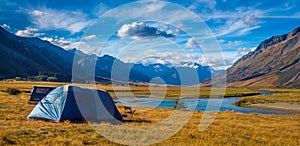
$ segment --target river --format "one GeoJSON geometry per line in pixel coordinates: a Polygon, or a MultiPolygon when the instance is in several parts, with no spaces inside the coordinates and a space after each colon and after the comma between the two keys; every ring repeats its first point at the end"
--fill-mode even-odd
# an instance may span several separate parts
{"type": "MultiPolygon", "coordinates": [[[[236,106],[233,104],[243,97],[227,97],[223,99],[181,99],[180,102],[187,110],[195,110],[203,112],[210,112],[212,111],[208,109],[219,109],[218,111],[232,111],[244,113],[248,114],[249,113],[270,114],[285,114],[282,112],[267,110],[262,110],[258,109],[250,108],[236,106]],[[210,103],[211,101],[210,105],[218,105],[218,103],[222,103],[220,107],[220,108],[217,107],[213,108],[206,108],[209,101],[210,103]]],[[[164,100],[149,98],[123,98],[115,100],[116,103],[123,104],[129,106],[143,106],[161,108],[174,108],[177,100],[173,100],[163,99],[164,100]]],[[[262,91],[260,91],[260,94],[263,94],[268,95],[273,94],[272,92],[262,91]]]]}

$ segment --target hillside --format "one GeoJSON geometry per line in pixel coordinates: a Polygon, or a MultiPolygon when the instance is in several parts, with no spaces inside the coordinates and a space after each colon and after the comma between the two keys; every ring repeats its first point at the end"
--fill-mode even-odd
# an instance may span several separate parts
{"type": "Polygon", "coordinates": [[[19,37],[6,31],[6,30],[0,27],[0,80],[9,78],[22,77],[35,76],[42,72],[48,74],[54,74],[63,81],[71,81],[72,75],[72,69],[73,63],[78,63],[79,68],[75,71],[82,71],[82,75],[76,76],[77,81],[86,82],[85,76],[91,75],[87,71],[94,67],[95,69],[95,80],[104,83],[108,83],[112,80],[128,82],[128,77],[130,82],[150,82],[152,78],[160,77],[166,84],[175,85],[194,85],[206,79],[210,78],[212,74],[218,73],[219,72],[207,66],[203,66],[196,63],[188,62],[186,66],[176,67],[165,64],[152,64],[148,65],[138,64],[126,63],[112,56],[106,55],[99,57],[95,55],[89,55],[75,49],[71,50],[66,50],[38,38],[33,38],[19,37]],[[114,76],[110,75],[113,67],[117,68],[118,72],[114,72],[114,76]],[[180,75],[191,80],[181,82],[180,75]],[[194,74],[198,75],[199,80],[190,79],[194,74]],[[74,60],[74,55],[76,54],[78,60],[74,60]],[[125,73],[127,71],[129,75],[125,73]]]}
{"type": "Polygon", "coordinates": [[[25,77],[24,76],[36,75],[40,72],[55,73],[63,75],[70,75],[71,71],[73,54],[70,53],[61,48],[51,44],[49,42],[43,41],[38,38],[29,38],[19,37],[12,34],[8,32],[0,26],[0,79],[7,78],[13,78],[17,76],[25,77]]]}
{"type": "Polygon", "coordinates": [[[291,32],[287,34],[272,37],[264,41],[253,51],[244,56],[236,62],[235,62],[233,66],[226,70],[227,76],[227,80],[228,86],[239,87],[285,87],[292,88],[290,87],[299,88],[300,86],[300,27],[298,27],[291,32]]]}

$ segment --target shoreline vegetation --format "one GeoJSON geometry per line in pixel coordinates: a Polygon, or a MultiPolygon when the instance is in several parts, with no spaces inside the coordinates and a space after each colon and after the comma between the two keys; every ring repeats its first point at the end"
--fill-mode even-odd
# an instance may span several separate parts
{"type": "MultiPolygon", "coordinates": [[[[196,97],[203,98],[216,97],[220,97],[224,95],[224,97],[237,97],[248,96],[259,95],[259,91],[254,89],[242,88],[225,88],[227,89],[219,88],[214,88],[211,94],[211,88],[205,87],[207,88],[201,88],[193,86],[189,87],[171,86],[166,87],[164,86],[150,86],[152,87],[144,86],[138,86],[134,85],[130,86],[118,86],[114,87],[110,85],[104,85],[98,84],[94,85],[82,84],[79,86],[95,87],[99,89],[107,90],[111,95],[114,99],[116,94],[119,96],[129,97],[133,95],[137,97],[153,94],[158,96],[162,95],[165,96],[165,99],[179,99],[180,97],[185,98],[196,97]]],[[[20,81],[15,81],[11,82],[1,81],[0,84],[0,90],[4,91],[5,90],[10,87],[14,87],[19,88],[23,92],[30,92],[33,85],[42,85],[59,86],[67,84],[71,84],[66,82],[42,82],[20,81]]]]}
{"type": "MultiPolygon", "coordinates": [[[[259,104],[279,102],[286,102],[294,104],[300,104],[300,89],[290,89],[268,88],[225,88],[227,89],[219,88],[213,88],[215,89],[199,87],[201,88],[193,86],[189,87],[169,86],[167,87],[158,85],[149,87],[147,86],[135,86],[137,85],[129,86],[116,86],[96,84],[79,84],[79,86],[88,87],[94,87],[105,90],[109,92],[113,98],[118,98],[115,96],[128,97],[133,97],[131,96],[140,97],[144,97],[153,94],[153,96],[165,96],[165,99],[175,99],[197,97],[203,99],[213,97],[217,98],[223,96],[224,94],[224,98],[229,97],[242,97],[239,101],[234,104],[237,106],[244,106],[254,104],[259,104]],[[271,92],[277,94],[265,95],[260,95],[260,91],[266,91],[271,92]]],[[[0,91],[5,92],[9,88],[13,87],[18,89],[24,93],[30,93],[33,85],[61,86],[71,83],[66,82],[42,82],[20,81],[7,82],[5,81],[0,81],[0,91]]]]}
{"type": "Polygon", "coordinates": [[[249,107],[249,108],[266,109],[270,110],[281,111],[294,114],[296,113],[300,113],[300,89],[260,89],[266,91],[273,92],[276,94],[266,95],[260,95],[245,97],[241,98],[238,102],[235,103],[236,106],[249,107]]]}
{"type": "MultiPolygon", "coordinates": [[[[246,114],[229,111],[219,113],[211,125],[204,131],[199,131],[199,126],[203,113],[196,111],[188,122],[177,134],[155,145],[184,145],[188,144],[193,145],[267,145],[298,145],[300,142],[299,136],[300,132],[300,115],[282,115],[246,114]]],[[[0,145],[9,145],[13,144],[22,145],[120,145],[106,139],[91,128],[89,124],[85,123],[72,123],[68,121],[57,123],[41,121],[42,120],[27,120],[26,117],[35,106],[27,104],[29,93],[33,84],[58,86],[66,83],[52,83],[40,82],[36,83],[28,82],[6,83],[0,82],[1,87],[0,98],[0,145]],[[4,91],[9,87],[18,89],[22,92],[17,95],[11,95],[4,91]]],[[[134,126],[146,126],[161,122],[167,117],[175,111],[172,109],[166,109],[150,108],[147,110],[137,110],[133,118],[123,124],[134,126]]],[[[122,114],[125,108],[117,104],[118,108],[122,114]]],[[[129,140],[127,136],[123,136],[124,140],[129,140]]],[[[239,90],[237,89],[230,89],[231,92],[239,90]]],[[[111,88],[106,85],[105,88],[111,88]]],[[[181,111],[184,113],[189,111],[181,111]]],[[[139,87],[133,87],[137,89],[139,87]]]]}

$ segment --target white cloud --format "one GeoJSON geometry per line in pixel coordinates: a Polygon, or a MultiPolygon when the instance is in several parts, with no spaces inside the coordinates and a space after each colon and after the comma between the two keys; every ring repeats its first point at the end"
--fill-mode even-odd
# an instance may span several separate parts
{"type": "Polygon", "coordinates": [[[28,13],[30,16],[32,22],[37,28],[47,30],[57,30],[57,29],[61,30],[65,30],[69,31],[73,34],[81,31],[93,22],[87,18],[87,15],[79,11],[75,11],[57,10],[45,8],[38,10],[32,10],[28,13]]]}
{"type": "Polygon", "coordinates": [[[68,40],[67,41],[64,37],[60,38],[45,37],[42,37],[41,39],[49,42],[53,44],[63,48],[66,49],[74,49],[72,48],[68,47],[72,44],[72,41],[68,40]]]}
{"type": "Polygon", "coordinates": [[[297,6],[296,1],[289,1],[284,4],[285,9],[289,10],[295,8],[297,6]]]}
{"type": "Polygon", "coordinates": [[[245,41],[237,40],[226,40],[223,39],[219,40],[220,45],[222,46],[224,51],[229,51],[225,49],[233,50],[231,49],[237,49],[235,48],[241,47],[245,45],[249,45],[249,42],[245,41]]]}
{"type": "Polygon", "coordinates": [[[255,25],[256,21],[257,23],[258,18],[254,15],[249,15],[251,16],[245,16],[243,19],[244,23],[251,26],[255,25]]]}
{"type": "Polygon", "coordinates": [[[45,41],[47,41],[55,45],[67,50],[72,49],[78,49],[87,54],[95,54],[95,50],[97,50],[97,48],[94,48],[87,44],[87,43],[74,39],[66,39],[63,37],[59,38],[55,37],[54,38],[50,37],[42,37],[41,39],[45,41]]]}
{"type": "Polygon", "coordinates": [[[244,23],[243,20],[232,21],[228,20],[226,24],[219,27],[215,29],[214,28],[215,36],[219,37],[222,36],[226,36],[230,35],[235,36],[241,36],[246,34],[250,32],[255,29],[260,28],[260,26],[259,25],[255,26],[250,26],[244,23]]]}
{"type": "Polygon", "coordinates": [[[130,38],[136,40],[147,39],[161,37],[169,38],[173,38],[177,37],[175,35],[164,30],[159,30],[158,28],[146,25],[144,22],[135,22],[131,24],[125,24],[118,30],[117,35],[122,38],[130,38]]]}
{"type": "Polygon", "coordinates": [[[241,41],[238,40],[234,41],[228,41],[226,45],[225,43],[225,46],[230,47],[234,47],[238,46],[243,42],[241,41]]]}
{"type": "Polygon", "coordinates": [[[251,48],[250,48],[243,47],[239,48],[236,50],[237,54],[237,56],[241,57],[245,55],[251,51],[253,49],[251,48]]]}
{"type": "Polygon", "coordinates": [[[42,11],[36,10],[34,10],[30,12],[33,16],[42,16],[44,13],[42,11]]]}
{"type": "Polygon", "coordinates": [[[254,7],[238,7],[233,10],[226,10],[226,11],[218,9],[214,7],[212,8],[206,7],[210,10],[208,11],[201,11],[197,14],[206,21],[208,21],[213,23],[215,24],[210,26],[212,26],[212,30],[215,34],[217,36],[241,36],[246,34],[250,32],[255,29],[260,28],[260,26],[263,22],[259,19],[263,18],[268,15],[268,13],[272,10],[261,10],[256,8],[256,6],[252,6],[254,7]]]}
{"type": "Polygon", "coordinates": [[[93,34],[93,35],[84,36],[83,39],[86,40],[90,40],[96,38],[96,35],[93,34]]]}
{"type": "Polygon", "coordinates": [[[7,24],[2,24],[1,27],[5,29],[11,29],[11,27],[7,24]]]}
{"type": "Polygon", "coordinates": [[[199,45],[198,44],[194,39],[190,38],[186,41],[188,42],[184,45],[184,47],[189,48],[199,48],[199,45]]]}
{"type": "Polygon", "coordinates": [[[148,13],[154,12],[159,10],[163,8],[165,5],[165,3],[162,3],[158,1],[152,1],[154,2],[148,5],[146,5],[145,10],[147,10],[148,13]]]}
{"type": "Polygon", "coordinates": [[[182,21],[189,20],[195,20],[198,18],[197,16],[192,14],[188,11],[183,9],[170,9],[170,6],[166,6],[168,3],[164,1],[160,1],[156,0],[154,1],[148,0],[150,1],[137,1],[140,3],[146,4],[142,6],[141,5],[137,5],[131,4],[133,5],[127,5],[126,10],[124,7],[119,9],[116,11],[110,11],[108,15],[107,15],[102,18],[110,18],[112,17],[117,20],[117,23],[127,22],[129,20],[154,20],[159,22],[163,22],[167,24],[173,24],[174,26],[179,25],[182,21]]]}
{"type": "Polygon", "coordinates": [[[152,50],[147,50],[143,53],[135,54],[134,57],[125,55],[123,56],[118,56],[119,58],[125,62],[130,63],[141,63],[145,65],[147,65],[157,63],[166,64],[174,66],[182,66],[186,65],[181,63],[194,62],[203,65],[207,64],[207,61],[204,55],[198,54],[192,54],[180,52],[159,52],[152,50]]]}
{"type": "Polygon", "coordinates": [[[300,17],[299,13],[295,12],[294,14],[286,15],[277,15],[295,7],[293,3],[287,2],[283,7],[277,8],[261,9],[257,8],[258,4],[254,6],[246,7],[237,7],[232,10],[227,10],[225,11],[212,6],[204,5],[200,6],[207,6],[202,9],[209,9],[202,11],[198,9],[197,12],[200,17],[206,21],[214,23],[215,24],[210,26],[212,26],[212,31],[218,36],[241,36],[249,33],[253,30],[260,28],[262,23],[265,23],[263,19],[299,19],[300,17]]]}
{"type": "Polygon", "coordinates": [[[108,6],[102,3],[101,3],[95,7],[93,14],[97,17],[101,16],[103,14],[110,9],[108,6]]]}
{"type": "Polygon", "coordinates": [[[218,41],[219,43],[223,43],[227,40],[221,39],[219,39],[218,41]]]}
{"type": "Polygon", "coordinates": [[[39,29],[30,27],[26,27],[26,29],[24,30],[18,30],[16,33],[17,36],[30,37],[38,37],[44,35],[46,34],[44,33],[40,33],[39,32],[38,33],[39,29]]]}
{"type": "Polygon", "coordinates": [[[238,34],[242,35],[245,34],[249,33],[251,30],[257,29],[261,27],[262,26],[253,26],[251,27],[245,28],[239,31],[238,34]]]}
{"type": "Polygon", "coordinates": [[[255,51],[257,47],[253,47],[249,50],[251,51],[255,51]]]}
{"type": "Polygon", "coordinates": [[[207,65],[215,69],[225,69],[232,65],[237,58],[238,58],[236,55],[236,51],[221,52],[223,53],[218,52],[206,53],[204,54],[200,52],[189,52],[177,50],[176,52],[171,50],[160,52],[156,50],[152,49],[148,50],[144,50],[141,52],[136,52],[120,54],[116,57],[127,63],[141,63],[145,65],[153,64],[155,63],[159,63],[166,64],[174,66],[184,66],[191,62],[196,63],[203,65],[207,65]]]}
{"type": "Polygon", "coordinates": [[[235,59],[233,58],[228,58],[214,57],[215,58],[211,58],[208,64],[208,66],[209,66],[215,69],[222,70],[220,69],[225,69],[232,65],[234,63],[235,59]]]}
{"type": "Polygon", "coordinates": [[[188,7],[188,9],[193,10],[199,7],[199,5],[202,5],[202,8],[204,6],[205,7],[209,7],[207,8],[213,9],[217,3],[215,0],[197,0],[193,2],[193,4],[188,7]]]}

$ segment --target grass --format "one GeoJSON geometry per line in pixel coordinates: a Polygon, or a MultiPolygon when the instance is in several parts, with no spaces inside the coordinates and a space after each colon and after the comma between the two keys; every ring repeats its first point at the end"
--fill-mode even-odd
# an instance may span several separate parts
{"type": "Polygon", "coordinates": [[[253,104],[266,103],[283,102],[300,104],[300,89],[262,89],[264,90],[272,92],[277,92],[277,94],[267,95],[261,95],[245,97],[241,98],[238,102],[234,103],[238,106],[249,105],[253,104]]]}
{"type": "Polygon", "coordinates": [[[21,81],[19,82],[0,82],[0,91],[3,91],[7,89],[8,88],[16,88],[24,92],[30,92],[32,88],[33,85],[39,85],[56,86],[60,86],[68,83],[64,83],[48,82],[27,82],[21,81]]]}
{"type": "MultiPolygon", "coordinates": [[[[120,93],[117,86],[117,90],[115,91],[124,96],[128,96],[129,93],[133,93],[134,95],[138,97],[141,95],[150,95],[151,93],[155,95],[155,94],[159,96],[162,95],[166,97],[168,99],[177,99],[181,97],[185,98],[192,97],[206,98],[210,97],[210,95],[214,96],[235,97],[239,96],[256,95],[260,93],[257,90],[244,88],[229,88],[225,89],[219,88],[214,88],[212,93],[212,89],[210,88],[187,87],[169,87],[165,88],[159,87],[130,87],[131,91],[129,90],[128,92],[124,92],[122,89],[120,93]]],[[[111,92],[113,96],[116,93],[112,92],[111,92]]]]}
{"type": "MultiPolygon", "coordinates": [[[[227,89],[219,88],[215,88],[213,89],[213,93],[211,93],[212,88],[201,88],[192,86],[190,87],[183,87],[167,86],[169,87],[155,86],[150,87],[144,86],[118,86],[114,87],[110,85],[105,85],[97,84],[95,87],[99,89],[107,90],[114,98],[116,98],[115,94],[127,97],[130,97],[133,93],[136,97],[140,97],[142,95],[150,95],[151,93],[158,96],[163,96],[168,99],[177,99],[181,97],[193,97],[206,98],[210,97],[210,95],[214,96],[218,96],[233,97],[240,96],[255,95],[259,93],[258,91],[254,89],[242,88],[225,88],[227,89]]],[[[16,88],[22,91],[23,92],[29,93],[31,90],[33,85],[59,86],[64,85],[69,83],[44,82],[23,82],[19,81],[21,82],[0,82],[0,90],[3,91],[7,89],[8,88],[16,88]]],[[[88,85],[82,84],[79,86],[90,86],[88,85]]]]}
{"type": "MultiPolygon", "coordinates": [[[[232,112],[220,112],[214,122],[203,132],[198,131],[200,121],[203,115],[201,112],[195,112],[189,121],[178,133],[166,140],[153,145],[298,145],[300,142],[300,115],[285,116],[281,115],[244,114],[232,112]]],[[[120,145],[110,141],[101,136],[86,123],[73,123],[67,122],[57,123],[47,122],[36,120],[27,120],[26,117],[35,106],[27,104],[28,92],[23,92],[18,95],[10,95],[5,92],[0,92],[0,145],[9,145],[13,144],[22,145],[120,145]]],[[[146,111],[138,109],[134,117],[145,120],[141,122],[125,122],[126,125],[143,126],[152,125],[161,121],[170,115],[174,111],[170,109],[150,109],[146,111]]],[[[1,88],[6,88],[11,87],[23,90],[30,90],[31,86],[38,83],[1,83],[1,88]]],[[[129,137],[121,135],[125,142],[129,137]]],[[[121,112],[123,112],[122,106],[118,106],[121,112]]],[[[49,83],[52,85],[60,85],[56,83],[49,83]]],[[[229,92],[233,92],[239,89],[233,89],[229,92]]],[[[182,111],[183,115],[189,111],[182,111]]],[[[131,135],[130,131],[127,135],[131,135]]],[[[139,87],[133,87],[137,89],[139,87]]],[[[103,123],[107,125],[109,123],[103,123]]]]}
{"type": "Polygon", "coordinates": [[[269,91],[269,92],[284,93],[300,93],[300,89],[296,89],[290,88],[291,89],[285,88],[260,88],[259,90],[269,91]]]}

